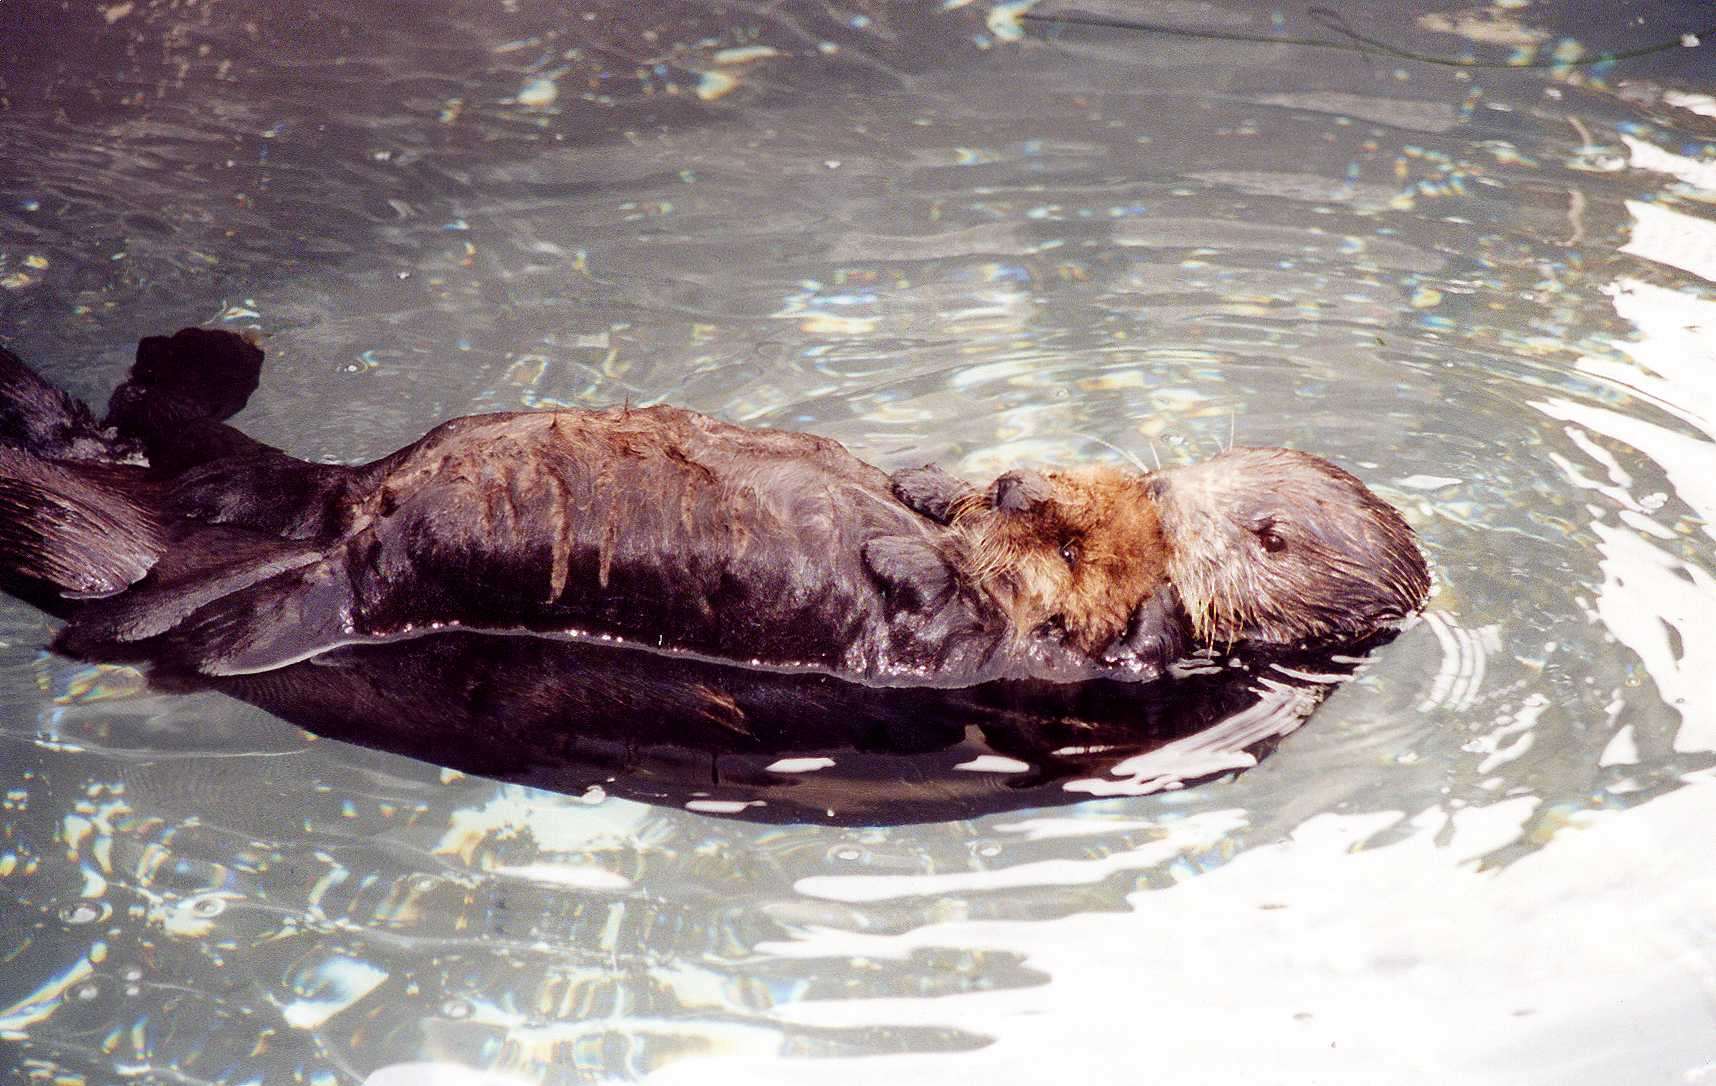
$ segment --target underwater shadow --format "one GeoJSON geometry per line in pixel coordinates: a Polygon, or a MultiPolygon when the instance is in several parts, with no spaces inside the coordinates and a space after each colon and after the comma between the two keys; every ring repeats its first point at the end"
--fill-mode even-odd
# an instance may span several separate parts
{"type": "Polygon", "coordinates": [[[212,689],[247,702],[318,735],[502,781],[573,794],[594,789],[640,802],[759,822],[876,825],[953,821],[1000,812],[1176,789],[1257,765],[1392,634],[1337,651],[1193,659],[1155,683],[1097,680],[1079,684],[1009,681],[957,688],[868,686],[823,673],[749,668],[645,650],[544,636],[451,631],[396,642],[349,646],[282,669],[236,677],[153,675],[155,686],[182,691],[212,689]]]}

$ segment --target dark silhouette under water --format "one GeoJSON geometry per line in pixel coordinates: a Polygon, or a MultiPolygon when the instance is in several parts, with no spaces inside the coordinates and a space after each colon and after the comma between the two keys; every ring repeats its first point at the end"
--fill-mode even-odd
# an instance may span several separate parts
{"type": "Polygon", "coordinates": [[[942,821],[1114,795],[1149,794],[1246,768],[1275,748],[1358,664],[1353,645],[1341,653],[1251,654],[1146,683],[1095,680],[1074,684],[1003,680],[966,688],[877,688],[823,674],[750,669],[540,636],[454,631],[401,642],[349,647],[285,668],[251,675],[157,682],[226,692],[318,734],[484,776],[575,794],[596,786],[614,796],[760,821],[877,824],[942,821]]]}

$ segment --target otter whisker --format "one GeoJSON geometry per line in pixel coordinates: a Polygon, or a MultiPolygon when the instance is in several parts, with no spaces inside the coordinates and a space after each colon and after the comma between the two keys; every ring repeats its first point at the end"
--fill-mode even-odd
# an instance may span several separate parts
{"type": "Polygon", "coordinates": [[[1142,473],[1149,474],[1149,470],[1135,454],[1115,444],[1095,435],[1082,432],[1073,432],[1077,436],[1095,442],[1121,454],[1142,473]]]}

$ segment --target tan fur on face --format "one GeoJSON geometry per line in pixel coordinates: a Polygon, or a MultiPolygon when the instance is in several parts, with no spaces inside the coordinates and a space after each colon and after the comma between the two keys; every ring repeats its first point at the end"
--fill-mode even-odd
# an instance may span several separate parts
{"type": "Polygon", "coordinates": [[[1107,465],[1041,472],[1037,478],[1047,484],[1045,497],[1026,510],[1014,512],[995,508],[994,489],[966,498],[954,508],[953,525],[963,542],[965,574],[986,589],[1008,615],[1020,636],[1058,620],[1071,644],[1093,653],[1124,634],[1134,610],[1166,580],[1167,552],[1155,506],[1144,490],[1145,478],[1107,465]],[[1061,551],[1073,547],[1076,559],[1070,564],[1061,551]]]}

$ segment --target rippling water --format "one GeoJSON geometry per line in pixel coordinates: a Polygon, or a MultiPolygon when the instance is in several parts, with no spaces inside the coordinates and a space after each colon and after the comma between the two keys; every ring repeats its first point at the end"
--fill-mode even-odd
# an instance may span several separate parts
{"type": "Polygon", "coordinates": [[[1231,441],[1307,447],[1349,465],[1409,513],[1440,579],[1430,613],[1257,770],[1179,793],[884,830],[753,825],[611,799],[514,788],[323,740],[220,696],[153,694],[133,674],[45,657],[51,622],[25,604],[0,599],[0,1048],[22,1081],[353,1084],[939,1080],[956,1071],[996,1081],[1317,1081],[1698,1082],[1716,1077],[1716,621],[1716,113],[1706,4],[1499,3],[1392,14],[1354,3],[1339,17],[1231,2],[1084,6],[1201,34],[1020,22],[1030,4],[615,4],[591,10],[518,0],[413,6],[120,2],[0,7],[0,339],[81,396],[104,399],[138,336],[201,322],[262,329],[271,363],[243,428],[306,458],[367,459],[458,413],[530,405],[671,401],[738,421],[819,431],[888,467],[936,459],[975,476],[1020,460],[1193,459],[1231,441]],[[1345,32],[1479,67],[1452,66],[1363,46],[1345,32]]]}

